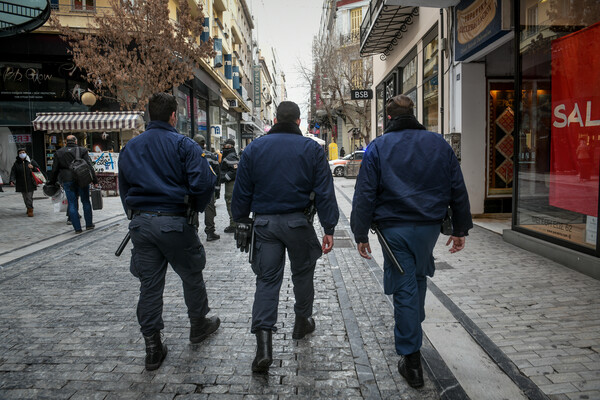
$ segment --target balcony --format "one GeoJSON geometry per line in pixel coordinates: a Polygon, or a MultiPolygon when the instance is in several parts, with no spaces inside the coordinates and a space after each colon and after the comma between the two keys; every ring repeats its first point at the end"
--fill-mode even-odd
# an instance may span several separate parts
{"type": "Polygon", "coordinates": [[[377,54],[382,54],[382,60],[389,54],[398,41],[407,30],[419,13],[418,7],[400,5],[398,0],[372,0],[362,22],[360,30],[360,52],[361,56],[367,56],[377,54]]]}

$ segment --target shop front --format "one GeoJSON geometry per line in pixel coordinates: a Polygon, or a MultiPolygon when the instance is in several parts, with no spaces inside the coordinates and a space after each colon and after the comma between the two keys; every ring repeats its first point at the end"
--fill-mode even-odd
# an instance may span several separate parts
{"type": "Polygon", "coordinates": [[[508,233],[507,240],[524,243],[524,236],[531,246],[544,247],[549,251],[563,250],[554,258],[600,280],[600,251],[598,237],[600,150],[600,57],[600,7],[586,7],[591,3],[584,0],[576,0],[568,2],[516,1],[517,38],[515,42],[518,56],[516,67],[519,72],[515,83],[518,103],[516,118],[516,193],[514,197],[513,232],[508,233]]]}
{"type": "Polygon", "coordinates": [[[38,113],[36,118],[32,122],[35,131],[43,131],[45,162],[46,170],[51,174],[55,163],[55,154],[58,149],[65,146],[67,136],[74,135],[78,140],[79,145],[88,149],[101,185],[103,190],[118,194],[118,156],[121,148],[133,137],[143,131],[145,126],[144,112],[80,112],[38,113]]]}

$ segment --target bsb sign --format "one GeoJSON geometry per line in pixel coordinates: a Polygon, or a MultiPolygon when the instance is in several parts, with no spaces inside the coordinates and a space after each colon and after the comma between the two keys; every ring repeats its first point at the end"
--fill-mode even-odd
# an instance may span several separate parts
{"type": "Polygon", "coordinates": [[[366,90],[351,90],[351,100],[373,99],[373,91],[370,89],[366,90]]]}

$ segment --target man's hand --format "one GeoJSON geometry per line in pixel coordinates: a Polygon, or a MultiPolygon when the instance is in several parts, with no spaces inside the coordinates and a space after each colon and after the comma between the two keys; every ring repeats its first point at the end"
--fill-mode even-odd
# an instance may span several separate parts
{"type": "Polygon", "coordinates": [[[12,181],[10,181],[9,184],[11,187],[15,185],[16,184],[12,181]]]}
{"type": "Polygon", "coordinates": [[[371,259],[371,255],[370,257],[371,251],[370,246],[368,242],[366,243],[358,243],[357,248],[359,253],[362,257],[367,259],[371,259]]]}
{"type": "Polygon", "coordinates": [[[32,164],[28,164],[29,169],[33,169],[34,168],[32,164]]]}
{"type": "Polygon", "coordinates": [[[234,235],[234,240],[236,241],[236,245],[240,250],[240,251],[248,253],[250,249],[251,243],[251,236],[253,227],[253,223],[252,219],[248,218],[244,218],[236,223],[236,227],[234,235]]]}
{"type": "Polygon", "coordinates": [[[455,253],[465,248],[465,237],[462,237],[450,236],[446,244],[447,247],[452,241],[454,243],[453,244],[449,251],[452,253],[455,253]]]}
{"type": "Polygon", "coordinates": [[[332,250],[334,243],[333,235],[324,235],[323,238],[322,248],[323,254],[327,254],[328,253],[332,250]]]}

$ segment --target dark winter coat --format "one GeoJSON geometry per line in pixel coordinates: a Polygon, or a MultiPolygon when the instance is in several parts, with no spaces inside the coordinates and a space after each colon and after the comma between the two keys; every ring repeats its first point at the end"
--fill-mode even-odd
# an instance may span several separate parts
{"type": "Polygon", "coordinates": [[[10,182],[14,182],[16,186],[16,192],[30,192],[35,191],[37,187],[33,178],[32,173],[34,171],[38,171],[40,168],[37,162],[33,158],[30,162],[25,159],[22,159],[17,156],[16,160],[12,167],[10,175],[10,182]],[[28,168],[30,163],[34,168],[32,169],[28,168]]]}
{"type": "Polygon", "coordinates": [[[58,181],[63,182],[70,182],[74,181],[74,177],[70,167],[71,163],[76,157],[76,150],[79,146],[79,155],[81,159],[85,160],[91,170],[94,184],[98,183],[94,168],[86,148],[73,144],[67,144],[67,146],[63,147],[56,151],[52,174],[49,183],[53,184],[58,181]]]}
{"type": "Polygon", "coordinates": [[[234,148],[228,149],[223,149],[223,156],[221,164],[221,182],[226,183],[233,181],[236,179],[237,170],[240,159],[236,152],[234,148]]]}

